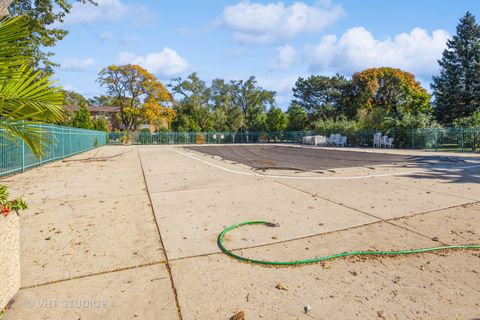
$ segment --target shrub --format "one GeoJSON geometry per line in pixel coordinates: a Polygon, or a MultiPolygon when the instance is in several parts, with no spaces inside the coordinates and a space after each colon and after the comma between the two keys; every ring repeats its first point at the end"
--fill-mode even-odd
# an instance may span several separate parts
{"type": "Polygon", "coordinates": [[[121,138],[122,143],[125,145],[130,145],[132,144],[133,136],[131,132],[124,132],[121,138]]]}
{"type": "Polygon", "coordinates": [[[9,193],[7,187],[3,185],[0,185],[0,213],[4,216],[2,217],[7,217],[12,211],[17,213],[18,215],[19,211],[27,209],[27,205],[23,199],[19,198],[13,200],[9,200],[8,197],[9,197],[9,193]]]}
{"type": "Polygon", "coordinates": [[[195,137],[195,143],[198,144],[203,144],[205,141],[204,134],[202,133],[197,133],[195,137]]]}
{"type": "Polygon", "coordinates": [[[95,130],[109,132],[108,127],[106,121],[102,118],[98,118],[94,123],[94,128],[95,130]]]}
{"type": "Polygon", "coordinates": [[[357,132],[360,128],[358,121],[353,120],[349,120],[345,117],[341,116],[340,117],[321,120],[315,122],[315,129],[318,133],[327,134],[334,134],[338,133],[343,134],[347,134],[357,132]]]}
{"type": "Polygon", "coordinates": [[[75,111],[72,117],[71,122],[71,126],[74,127],[84,129],[93,129],[94,127],[89,110],[88,109],[85,105],[83,105],[76,111],[75,111]]]}
{"type": "Polygon", "coordinates": [[[462,128],[461,136],[463,146],[471,147],[474,151],[480,148],[480,111],[475,111],[472,116],[458,119],[454,122],[455,128],[462,128]]]}

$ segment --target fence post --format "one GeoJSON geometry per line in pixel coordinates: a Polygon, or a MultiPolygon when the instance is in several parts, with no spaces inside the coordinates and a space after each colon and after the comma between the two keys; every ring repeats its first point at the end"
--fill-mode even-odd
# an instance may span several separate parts
{"type": "Polygon", "coordinates": [[[65,158],[65,141],[64,128],[65,127],[61,126],[61,132],[62,148],[62,158],[65,158]]]}
{"type": "Polygon", "coordinates": [[[412,136],[412,149],[416,148],[415,147],[415,136],[414,138],[415,133],[415,129],[412,128],[411,132],[412,136]]]}
{"type": "Polygon", "coordinates": [[[461,131],[461,150],[463,153],[464,149],[464,129],[462,126],[461,131]]]}
{"type": "MultiPolygon", "coordinates": [[[[38,165],[40,165],[42,164],[42,157],[40,154],[39,158],[38,162],[39,160],[38,165]]],[[[42,125],[40,124],[39,123],[40,131],[42,129],[42,125]]]]}
{"type": "Polygon", "coordinates": [[[25,172],[25,143],[22,139],[22,172],[25,172]]]}
{"type": "Polygon", "coordinates": [[[54,127],[50,126],[49,125],[49,129],[51,133],[51,141],[52,149],[53,159],[55,159],[55,151],[56,135],[56,131],[54,127]]]}

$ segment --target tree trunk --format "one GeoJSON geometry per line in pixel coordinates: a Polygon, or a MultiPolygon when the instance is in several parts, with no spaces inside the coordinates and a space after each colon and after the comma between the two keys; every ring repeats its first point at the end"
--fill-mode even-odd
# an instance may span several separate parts
{"type": "Polygon", "coordinates": [[[0,0],[0,17],[6,16],[9,15],[8,7],[13,0],[0,0]]]}

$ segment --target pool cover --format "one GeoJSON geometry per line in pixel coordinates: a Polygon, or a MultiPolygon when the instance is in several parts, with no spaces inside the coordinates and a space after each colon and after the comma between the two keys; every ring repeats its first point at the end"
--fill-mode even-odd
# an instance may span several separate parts
{"type": "Polygon", "coordinates": [[[383,165],[402,166],[422,166],[440,164],[449,164],[462,162],[464,161],[456,158],[441,156],[419,156],[379,153],[375,152],[365,152],[322,149],[316,148],[307,148],[295,146],[267,145],[223,145],[219,146],[211,145],[204,145],[200,146],[190,146],[186,148],[235,162],[244,164],[257,169],[285,169],[303,171],[318,171],[338,168],[363,167],[383,165]]]}

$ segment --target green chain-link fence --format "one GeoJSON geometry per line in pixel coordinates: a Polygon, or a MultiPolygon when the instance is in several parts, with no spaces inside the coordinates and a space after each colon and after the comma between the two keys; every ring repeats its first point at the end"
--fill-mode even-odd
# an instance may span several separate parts
{"type": "Polygon", "coordinates": [[[13,140],[8,137],[3,130],[0,130],[0,177],[23,171],[26,169],[56,160],[65,158],[69,156],[89,150],[106,144],[106,133],[98,131],[73,128],[54,125],[41,125],[40,127],[46,131],[46,136],[49,141],[42,157],[38,158],[32,153],[28,146],[18,139],[13,140]]]}
{"type": "MultiPolygon", "coordinates": [[[[250,143],[301,143],[303,137],[310,135],[323,135],[328,137],[332,134],[340,134],[348,137],[347,145],[351,147],[373,147],[373,135],[379,131],[372,130],[358,130],[343,132],[339,131],[331,132],[306,131],[290,132],[209,132],[205,133],[187,132],[160,132],[156,133],[144,132],[137,132],[129,133],[121,132],[109,134],[109,144],[120,144],[125,142],[135,144],[198,144],[202,143],[209,144],[250,143]]],[[[393,144],[394,148],[440,150],[465,151],[480,151],[480,128],[428,128],[426,129],[392,129],[382,133],[394,139],[393,144]]]]}

